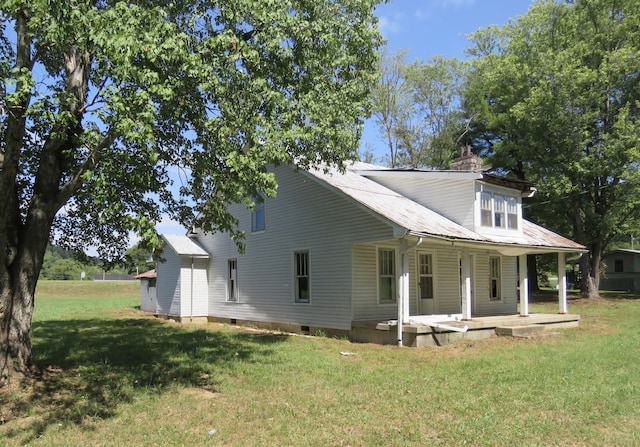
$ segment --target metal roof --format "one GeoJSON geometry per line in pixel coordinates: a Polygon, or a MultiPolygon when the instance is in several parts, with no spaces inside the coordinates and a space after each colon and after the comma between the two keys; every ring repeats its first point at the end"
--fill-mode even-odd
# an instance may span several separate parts
{"type": "Polygon", "coordinates": [[[525,247],[545,251],[550,249],[576,251],[585,251],[584,246],[528,221],[523,219],[523,227],[522,236],[498,236],[482,234],[469,229],[402,195],[358,173],[380,169],[376,166],[354,161],[343,173],[334,168],[312,169],[307,171],[309,175],[341,193],[381,219],[405,233],[442,238],[454,241],[462,241],[509,246],[525,247]]]}
{"type": "Polygon", "coordinates": [[[166,234],[161,236],[166,242],[168,246],[172,248],[178,255],[201,257],[209,258],[209,254],[201,247],[188,237],[183,235],[166,234]]]}

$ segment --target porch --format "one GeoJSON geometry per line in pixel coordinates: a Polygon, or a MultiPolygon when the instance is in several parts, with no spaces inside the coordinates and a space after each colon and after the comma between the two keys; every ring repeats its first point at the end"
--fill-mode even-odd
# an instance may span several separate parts
{"type": "MultiPolygon", "coordinates": [[[[561,313],[557,314],[535,313],[527,316],[517,315],[507,315],[474,317],[470,320],[462,321],[459,314],[450,315],[450,318],[438,318],[436,322],[431,316],[415,316],[409,318],[409,322],[402,325],[402,345],[412,347],[435,346],[446,345],[458,340],[475,340],[484,339],[494,336],[499,332],[526,333],[549,333],[558,329],[578,327],[580,316],[576,314],[561,313]]],[[[385,344],[398,344],[398,327],[397,320],[356,320],[352,322],[351,339],[357,342],[385,344]]]]}

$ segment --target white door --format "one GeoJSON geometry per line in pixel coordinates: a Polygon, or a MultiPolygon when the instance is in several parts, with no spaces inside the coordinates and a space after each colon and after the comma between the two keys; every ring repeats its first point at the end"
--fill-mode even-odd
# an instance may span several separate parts
{"type": "Polygon", "coordinates": [[[417,256],[417,269],[418,289],[419,311],[420,315],[430,315],[435,314],[436,307],[435,302],[434,265],[434,258],[433,254],[428,252],[418,251],[417,256]]]}

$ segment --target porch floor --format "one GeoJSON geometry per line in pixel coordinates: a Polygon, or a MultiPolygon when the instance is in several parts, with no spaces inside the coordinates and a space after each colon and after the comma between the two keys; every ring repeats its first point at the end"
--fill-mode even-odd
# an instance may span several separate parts
{"type": "MultiPolygon", "coordinates": [[[[518,315],[506,315],[474,317],[470,320],[463,321],[452,319],[448,321],[439,319],[438,323],[459,328],[467,327],[467,332],[457,332],[441,328],[433,328],[425,324],[417,322],[403,325],[403,345],[408,346],[444,345],[460,339],[482,339],[496,335],[496,328],[501,327],[532,325],[542,325],[545,332],[565,328],[578,327],[580,316],[576,314],[557,314],[533,313],[525,317],[518,315]]],[[[397,344],[397,320],[388,320],[382,321],[378,320],[352,320],[352,337],[354,341],[393,344],[397,344]]]]}

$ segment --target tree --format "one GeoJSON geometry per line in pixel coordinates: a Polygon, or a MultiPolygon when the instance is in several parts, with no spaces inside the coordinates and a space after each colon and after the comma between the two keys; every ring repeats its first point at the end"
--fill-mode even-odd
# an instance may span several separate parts
{"type": "Polygon", "coordinates": [[[538,221],[586,245],[590,249],[581,262],[583,296],[597,296],[602,253],[616,237],[638,227],[640,219],[640,108],[640,13],[634,0],[579,0],[571,2],[541,1],[534,4],[526,15],[500,29],[494,27],[479,31],[471,37],[477,45],[470,51],[476,58],[465,101],[483,118],[476,123],[479,139],[485,142],[493,165],[511,174],[538,184],[540,192],[528,211],[538,221]]]}
{"type": "Polygon", "coordinates": [[[447,168],[460,146],[461,140],[464,135],[465,122],[461,101],[461,90],[465,65],[456,59],[448,59],[438,56],[433,57],[426,63],[420,61],[406,63],[406,50],[400,50],[390,55],[383,52],[380,59],[380,81],[373,92],[374,116],[388,149],[390,166],[447,168]]]}
{"type": "Polygon", "coordinates": [[[252,206],[254,196],[275,194],[276,181],[265,169],[269,164],[296,163],[303,168],[323,162],[336,165],[356,156],[356,146],[369,105],[369,93],[376,79],[377,47],[380,41],[373,12],[377,0],[252,0],[156,2],[96,0],[50,1],[3,0],[0,4],[0,72],[4,80],[0,112],[0,385],[12,374],[25,374],[31,369],[31,321],[36,283],[48,240],[71,247],[96,246],[101,258],[118,258],[126,249],[129,230],[148,240],[157,240],[153,224],[165,213],[187,226],[195,225],[206,231],[229,230],[239,242],[243,239],[225,205],[237,201],[252,206]]]}

